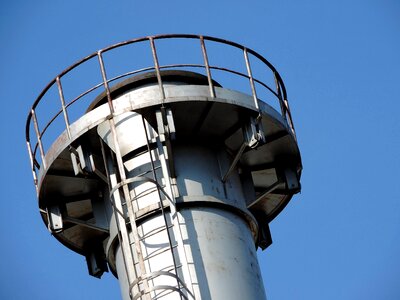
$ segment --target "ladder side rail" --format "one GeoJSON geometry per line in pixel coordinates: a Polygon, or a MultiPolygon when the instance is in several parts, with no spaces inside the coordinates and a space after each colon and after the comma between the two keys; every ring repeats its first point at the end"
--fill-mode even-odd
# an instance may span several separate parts
{"type": "MultiPolygon", "coordinates": [[[[170,233],[168,228],[169,226],[167,220],[161,194],[158,183],[157,185],[157,192],[159,197],[160,205],[165,226],[167,234],[169,246],[169,250],[170,249],[173,262],[174,268],[177,278],[179,278],[178,273],[176,261],[172,245],[172,241],[170,233]]],[[[150,145],[149,140],[149,134],[146,122],[143,116],[142,117],[142,121],[145,132],[147,149],[150,157],[151,166],[153,179],[155,182],[159,182],[157,180],[157,176],[155,171],[154,158],[152,154],[150,145]]],[[[177,284],[179,291],[181,288],[181,284],[179,280],[177,280],[177,284]]],[[[182,295],[181,298],[182,300],[182,295]]]]}
{"type": "MultiPolygon", "coordinates": [[[[126,174],[124,166],[118,139],[114,117],[115,115],[114,103],[112,101],[110,89],[108,83],[105,66],[102,55],[102,51],[98,51],[97,55],[101,71],[104,86],[106,91],[107,97],[107,101],[110,111],[109,124],[114,145],[115,149],[115,156],[117,162],[119,177],[122,183],[126,181],[126,174]]],[[[134,210],[132,206],[132,201],[128,187],[125,183],[122,186],[123,194],[127,207],[129,219],[131,226],[131,232],[134,239],[135,249],[139,265],[140,273],[145,275],[146,271],[141,248],[136,224],[134,210]]],[[[144,285],[144,289],[148,289],[148,284],[147,280],[144,280],[143,285],[144,285]]],[[[149,300],[148,294],[146,294],[144,298],[149,300]]]]}
{"type": "Polygon", "coordinates": [[[113,163],[108,160],[104,143],[100,137],[101,149],[108,180],[108,184],[110,188],[110,195],[109,195],[118,231],[118,237],[120,245],[122,252],[122,257],[124,262],[124,266],[127,277],[129,283],[133,282],[138,275],[134,266],[135,264],[133,253],[130,244],[131,244],[128,230],[126,224],[126,219],[121,198],[118,189],[114,188],[118,186],[115,167],[113,163]]]}
{"type": "MultiPolygon", "coordinates": [[[[189,293],[194,299],[194,295],[192,290],[193,286],[188,266],[187,255],[184,246],[180,224],[179,215],[178,217],[176,206],[176,199],[172,188],[170,172],[168,167],[166,150],[164,150],[165,146],[161,143],[160,134],[156,139],[160,162],[163,175],[165,181],[166,189],[165,188],[166,195],[170,200],[170,211],[171,217],[173,224],[173,231],[178,244],[177,248],[181,262],[182,266],[182,271],[185,283],[189,293]]],[[[163,124],[158,124],[158,126],[160,129],[163,124]]],[[[165,135],[168,140],[170,135],[165,135]]],[[[158,117],[157,120],[161,120],[158,117]]]]}

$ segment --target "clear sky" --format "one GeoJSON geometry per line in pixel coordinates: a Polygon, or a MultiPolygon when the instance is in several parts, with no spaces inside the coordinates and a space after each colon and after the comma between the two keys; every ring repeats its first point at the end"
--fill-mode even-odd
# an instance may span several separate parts
{"type": "Polygon", "coordinates": [[[108,45],[132,38],[161,33],[192,33],[216,36],[239,42],[263,54],[280,72],[286,85],[303,159],[302,191],[270,225],[274,243],[264,252],[258,252],[268,300],[319,299],[400,299],[400,185],[399,181],[400,153],[399,140],[400,80],[400,1],[392,0],[216,1],[163,1],[75,0],[29,1],[0,1],[0,54],[1,144],[0,257],[0,299],[60,299],[119,299],[118,283],[109,272],[100,280],[88,276],[84,258],[63,247],[47,231],[39,216],[25,143],[24,129],[26,117],[35,98],[53,77],[80,58],[108,45]]]}

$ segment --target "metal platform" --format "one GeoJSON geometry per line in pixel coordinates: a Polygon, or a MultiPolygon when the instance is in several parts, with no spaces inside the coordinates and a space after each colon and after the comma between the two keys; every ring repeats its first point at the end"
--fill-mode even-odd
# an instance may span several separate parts
{"type": "MultiPolygon", "coordinates": [[[[100,257],[106,255],[112,271],[117,274],[116,247],[122,247],[124,261],[130,254],[141,270],[138,274],[127,274],[131,292],[136,288],[137,298],[155,290],[148,286],[144,274],[149,272],[149,266],[139,249],[135,255],[121,240],[116,244],[118,232],[136,244],[143,243],[139,233],[147,220],[163,215],[167,234],[175,271],[167,274],[177,279],[176,287],[171,287],[172,293],[188,280],[188,269],[177,267],[174,256],[181,260],[183,243],[173,211],[184,211],[189,207],[205,207],[222,209],[233,213],[245,221],[257,246],[264,249],[271,243],[268,223],[278,215],[294,194],[300,191],[301,159],[283,81],[273,66],[259,54],[252,50],[235,43],[211,37],[191,35],[163,35],[127,41],[96,52],[67,69],[50,82],[35,102],[28,117],[26,130],[28,150],[42,218],[57,239],[71,249],[89,258],[94,256],[97,263],[89,265],[89,273],[100,276],[105,267],[100,257]],[[108,78],[103,58],[104,53],[139,43],[148,43],[154,65],[108,78]],[[198,42],[203,64],[160,64],[156,45],[158,41],[173,41],[182,39],[198,42]],[[94,59],[98,60],[102,81],[67,100],[62,83],[63,77],[94,59]],[[246,73],[210,63],[208,48],[213,43],[241,51],[246,73]],[[54,87],[58,92],[60,108],[53,116],[38,116],[37,112],[47,94],[54,87]],[[250,94],[237,91],[234,86],[221,85],[213,72],[222,72],[225,83],[231,76],[242,79],[249,88],[250,94]],[[250,57],[263,65],[273,78],[274,87],[253,76],[250,57]],[[92,101],[86,104],[86,112],[71,122],[70,112],[72,106],[88,98],[92,101]],[[188,179],[193,182],[210,181],[209,187],[201,185],[201,196],[197,196],[196,185],[187,185],[188,179]],[[269,94],[268,103],[259,98],[258,93],[260,89],[269,94]],[[114,161],[120,170],[110,176],[110,161],[114,161]],[[208,171],[200,164],[203,156],[208,169],[215,165],[219,168],[208,171]],[[118,192],[123,194],[119,209],[115,202],[118,192]],[[183,171],[193,163],[193,173],[183,171]],[[134,275],[144,280],[134,284],[134,275]],[[187,154],[192,153],[197,162],[191,161],[187,154]],[[143,154],[150,155],[150,160],[142,158],[143,154]],[[62,119],[64,127],[55,124],[62,119]],[[44,138],[51,141],[46,148],[44,138]],[[139,177],[148,183],[138,183],[139,177]],[[159,196],[145,197],[157,192],[159,196]],[[275,109],[277,103],[280,110],[275,109]]],[[[193,292],[190,287],[179,295],[189,299],[193,292]]]]}

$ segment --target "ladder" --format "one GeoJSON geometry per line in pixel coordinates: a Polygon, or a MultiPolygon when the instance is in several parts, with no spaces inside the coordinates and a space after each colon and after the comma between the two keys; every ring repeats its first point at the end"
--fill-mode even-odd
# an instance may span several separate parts
{"type": "MultiPolygon", "coordinates": [[[[171,180],[171,164],[172,160],[170,138],[174,130],[171,110],[157,110],[156,115],[158,133],[154,130],[146,120],[141,115],[146,137],[146,146],[151,168],[131,178],[124,167],[126,162],[122,156],[119,147],[114,118],[109,119],[110,127],[115,147],[115,153],[108,150],[113,159],[105,161],[108,175],[110,188],[110,196],[119,233],[118,235],[127,277],[129,284],[129,292],[132,300],[163,299],[173,299],[167,296],[172,295],[177,299],[194,299],[191,280],[186,253],[184,247],[179,214],[176,207],[176,202],[171,180]],[[162,220],[161,225],[146,232],[137,218],[140,206],[139,201],[150,194],[158,198],[158,205],[162,220]],[[167,238],[168,244],[150,253],[143,246],[147,241],[161,235],[167,238]],[[152,271],[150,266],[157,256],[161,257],[169,254],[172,264],[152,271]],[[147,183],[147,189],[143,191],[137,191],[137,185],[147,183]]],[[[103,157],[107,150],[102,142],[103,157]]]]}

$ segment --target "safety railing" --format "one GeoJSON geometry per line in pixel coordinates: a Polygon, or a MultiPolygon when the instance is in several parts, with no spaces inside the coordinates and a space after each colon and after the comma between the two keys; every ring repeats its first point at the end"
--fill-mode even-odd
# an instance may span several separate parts
{"type": "MultiPolygon", "coordinates": [[[[224,74],[227,83],[223,84],[224,88],[238,89],[236,84],[229,85],[230,81],[235,76],[244,80],[250,88],[250,93],[253,98],[253,105],[259,110],[259,100],[264,101],[269,104],[278,103],[280,112],[287,126],[295,137],[295,132],[289,106],[285,87],[281,77],[273,65],[262,56],[253,50],[234,42],[209,36],[186,34],[170,34],[145,37],[126,41],[108,47],[91,54],[67,68],[53,79],[43,90],[33,104],[28,116],[26,126],[26,139],[34,180],[37,186],[38,169],[42,168],[47,169],[45,157],[47,149],[44,140],[51,144],[62,132],[66,131],[67,137],[72,140],[70,126],[74,121],[71,117],[71,110],[73,106],[88,99],[92,100],[102,92],[106,93],[110,114],[114,113],[111,91],[111,86],[120,80],[134,75],[151,71],[156,73],[161,96],[163,101],[165,97],[162,74],[162,70],[170,69],[197,70],[207,76],[210,94],[212,98],[216,97],[214,83],[220,79],[215,73],[219,72],[224,74]],[[129,70],[108,78],[107,73],[109,69],[105,62],[104,55],[131,45],[142,45],[148,43],[147,49],[151,54],[152,60],[148,66],[129,70]],[[159,59],[159,42],[172,40],[172,44],[182,39],[193,41],[197,45],[201,59],[200,63],[182,63],[162,64],[159,59]],[[100,80],[77,95],[66,97],[63,82],[64,78],[70,75],[81,67],[93,62],[95,59],[98,66],[97,70],[100,74],[100,80]],[[233,49],[242,51],[240,59],[233,57],[234,61],[244,61],[244,70],[220,64],[213,63],[215,56],[224,56],[224,52],[210,53],[215,45],[221,45],[226,49],[233,49]],[[267,82],[254,73],[254,65],[261,66],[273,78],[273,82],[267,82]],[[51,105],[56,105],[56,111],[48,116],[46,110],[45,97],[51,97],[51,105]],[[262,89],[276,99],[270,102],[258,95],[262,89]],[[44,115],[38,116],[37,111],[43,105],[44,115]],[[58,90],[57,96],[49,96],[52,89],[58,90]],[[61,118],[62,125],[55,121],[61,118]],[[51,129],[58,134],[50,134],[51,129]],[[36,137],[33,141],[30,136],[36,137]]],[[[134,55],[127,60],[142,60],[134,55]]],[[[86,74],[78,75],[78,81],[80,76],[84,78],[86,74]]],[[[171,51],[179,51],[179,48],[175,48],[171,51]]],[[[90,103],[83,103],[88,107],[90,103]]]]}

